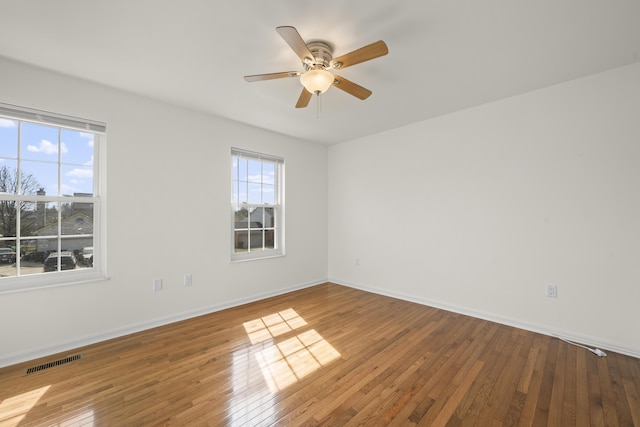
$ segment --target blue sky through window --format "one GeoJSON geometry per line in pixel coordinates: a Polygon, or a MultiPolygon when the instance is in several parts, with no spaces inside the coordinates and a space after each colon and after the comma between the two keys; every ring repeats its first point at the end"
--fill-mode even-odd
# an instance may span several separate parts
{"type": "Polygon", "coordinates": [[[94,133],[65,129],[33,123],[0,118],[0,166],[5,165],[14,170],[17,166],[18,148],[20,144],[21,169],[23,174],[31,174],[45,191],[47,195],[72,195],[78,193],[93,194],[94,133]],[[60,185],[58,185],[58,173],[60,173],[60,185]]]}
{"type": "Polygon", "coordinates": [[[275,162],[263,160],[254,160],[235,156],[233,160],[234,193],[233,197],[235,203],[266,204],[275,205],[275,180],[276,166],[275,162]]]}

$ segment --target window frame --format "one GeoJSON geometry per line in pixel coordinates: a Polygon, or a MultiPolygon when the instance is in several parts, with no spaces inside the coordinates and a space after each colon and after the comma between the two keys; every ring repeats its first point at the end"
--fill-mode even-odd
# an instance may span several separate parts
{"type": "MultiPolygon", "coordinates": [[[[284,175],[285,165],[284,158],[267,154],[231,147],[231,179],[230,204],[231,208],[230,229],[230,250],[231,262],[238,262],[285,256],[284,221],[284,175]],[[240,169],[234,167],[235,158],[242,158],[263,163],[269,163],[274,165],[274,203],[251,203],[234,199],[238,190],[235,183],[244,182],[248,183],[248,170],[246,181],[240,181],[239,176],[233,176],[235,171],[240,169]],[[249,244],[246,252],[238,252],[236,245],[236,231],[245,229],[236,227],[236,213],[240,206],[249,210],[256,208],[273,208],[274,227],[263,226],[255,229],[263,232],[273,229],[273,249],[264,249],[264,242],[265,236],[263,233],[263,250],[251,250],[251,245],[249,244]]],[[[247,218],[248,230],[251,230],[250,222],[247,218]]]]}
{"type": "MultiPolygon", "coordinates": [[[[93,228],[91,234],[94,250],[92,267],[88,268],[42,273],[36,273],[0,278],[0,294],[98,281],[107,279],[106,260],[106,124],[101,122],[0,103],[0,118],[16,121],[30,123],[57,128],[58,132],[68,130],[91,133],[94,137],[93,144],[93,194],[80,196],[48,195],[0,194],[0,199],[10,201],[34,203],[59,203],[58,214],[58,231],[57,238],[64,240],[60,222],[63,218],[60,207],[62,203],[90,203],[93,207],[93,228]]],[[[16,262],[19,263],[20,220],[18,215],[15,238],[10,239],[16,242],[16,262]]],[[[17,172],[21,173],[20,164],[22,159],[19,153],[15,159],[4,158],[15,161],[18,166],[17,172]]],[[[63,164],[59,158],[56,164],[59,169],[63,164]]],[[[17,142],[21,144],[21,134],[17,142]]]]}

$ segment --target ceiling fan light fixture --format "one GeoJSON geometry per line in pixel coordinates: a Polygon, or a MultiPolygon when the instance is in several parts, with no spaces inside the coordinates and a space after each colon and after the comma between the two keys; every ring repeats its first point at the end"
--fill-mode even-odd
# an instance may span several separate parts
{"type": "Polygon", "coordinates": [[[311,93],[323,93],[334,83],[334,75],[321,67],[317,67],[309,70],[300,76],[300,83],[311,93]]]}
{"type": "Polygon", "coordinates": [[[333,59],[333,45],[323,40],[316,39],[305,42],[294,26],[278,26],[276,30],[301,61],[305,72],[291,71],[243,76],[247,82],[253,82],[299,76],[303,87],[295,107],[304,108],[308,106],[313,94],[322,94],[332,85],[347,93],[361,100],[368,98],[372,93],[371,91],[327,70],[327,69],[336,70],[345,68],[383,56],[388,54],[388,48],[382,39],[333,59]]]}

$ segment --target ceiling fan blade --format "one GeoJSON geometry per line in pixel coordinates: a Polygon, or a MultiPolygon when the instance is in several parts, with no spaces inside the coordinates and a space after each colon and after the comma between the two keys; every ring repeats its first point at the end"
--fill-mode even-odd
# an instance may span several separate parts
{"type": "Polygon", "coordinates": [[[283,72],[263,74],[253,75],[244,76],[244,78],[247,82],[251,82],[267,80],[283,78],[290,77],[296,77],[300,75],[300,72],[294,71],[290,71],[288,72],[283,72]]]}
{"type": "Polygon", "coordinates": [[[296,108],[303,108],[307,107],[313,95],[312,93],[303,88],[299,98],[296,105],[296,108]]]}
{"type": "Polygon", "coordinates": [[[369,90],[340,76],[336,75],[333,85],[334,86],[362,100],[368,98],[373,92],[369,90]]]}
{"type": "Polygon", "coordinates": [[[384,42],[381,40],[336,58],[331,61],[331,66],[336,69],[341,69],[363,62],[383,56],[388,53],[388,48],[384,42]]]}
{"type": "Polygon", "coordinates": [[[295,27],[289,26],[280,26],[276,28],[276,29],[281,36],[294,51],[298,56],[303,63],[312,62],[314,61],[314,57],[306,44],[298,32],[295,27]],[[304,59],[309,58],[306,60],[304,59]]]}

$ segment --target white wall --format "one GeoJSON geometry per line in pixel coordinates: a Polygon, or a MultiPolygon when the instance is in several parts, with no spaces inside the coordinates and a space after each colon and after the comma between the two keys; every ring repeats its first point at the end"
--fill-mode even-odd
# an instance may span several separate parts
{"type": "Polygon", "coordinates": [[[18,64],[0,58],[0,101],[103,121],[108,124],[108,281],[0,295],[0,366],[132,331],[324,281],[328,275],[333,281],[549,333],[556,332],[640,357],[640,310],[640,226],[640,64],[627,67],[331,147],[323,147],[18,64]],[[229,263],[229,150],[233,146],[286,157],[287,257],[235,264],[229,263]],[[542,296],[547,282],[559,285],[559,299],[542,296]],[[163,277],[165,290],[151,292],[153,278],[163,277]],[[194,286],[182,287],[183,273],[193,273],[194,286]],[[179,232],[167,235],[158,232],[174,226],[179,232]]]}
{"type": "Polygon", "coordinates": [[[640,139],[640,63],[622,68],[331,147],[329,153],[329,276],[332,281],[549,333],[556,333],[640,357],[640,139]],[[544,297],[545,284],[558,285],[558,299],[544,297]]]}
{"type": "Polygon", "coordinates": [[[226,120],[182,109],[6,60],[0,58],[0,102],[103,121],[107,123],[108,206],[107,225],[109,281],[0,295],[0,366],[109,337],[324,281],[327,277],[327,146],[309,143],[226,120]],[[286,170],[286,257],[230,264],[230,150],[232,146],[284,157],[286,170]],[[164,291],[152,292],[153,278],[164,278],[164,291]],[[181,282],[184,273],[193,273],[193,285],[185,288],[181,282]]]}

